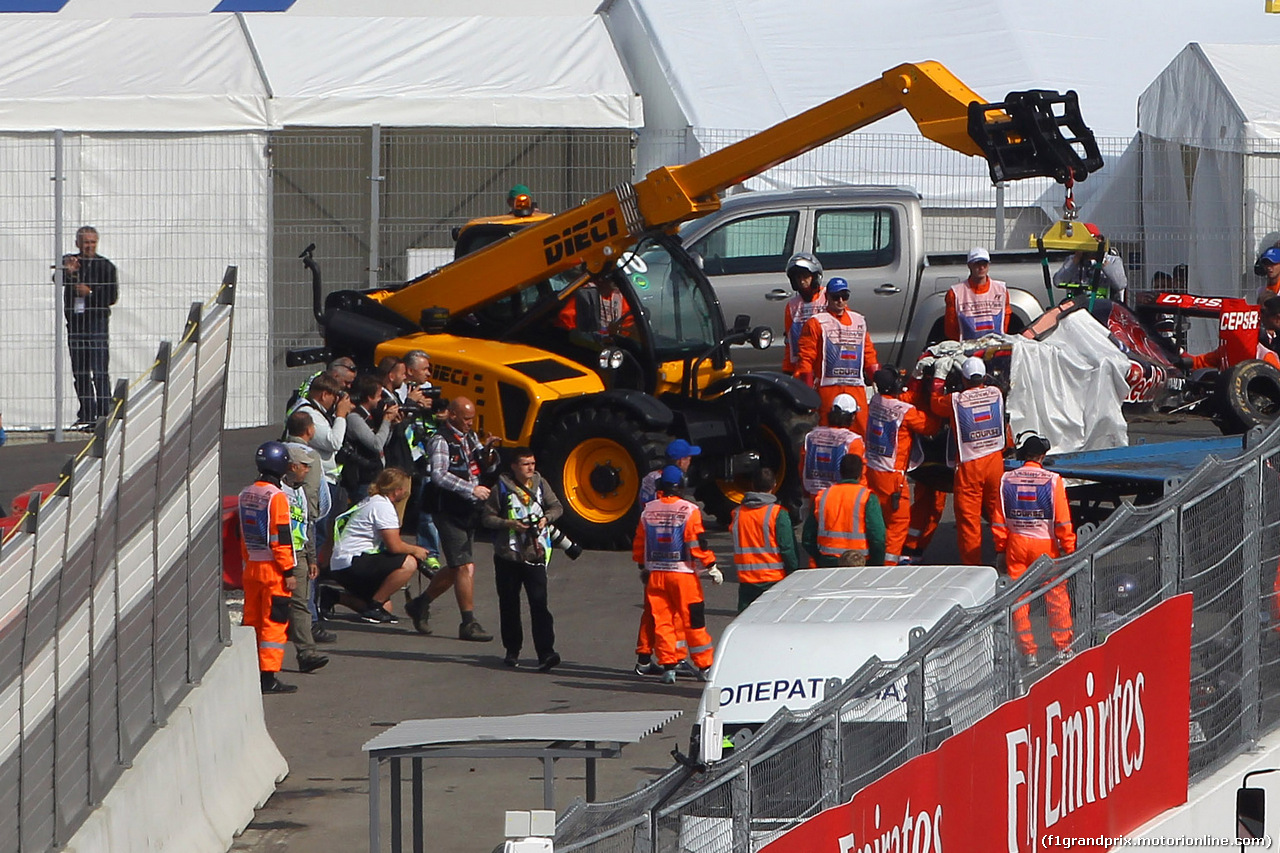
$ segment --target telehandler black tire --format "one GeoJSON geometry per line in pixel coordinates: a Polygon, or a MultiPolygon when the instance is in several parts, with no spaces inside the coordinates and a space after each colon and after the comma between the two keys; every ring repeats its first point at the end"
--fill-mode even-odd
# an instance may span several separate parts
{"type": "Polygon", "coordinates": [[[564,504],[564,515],[555,525],[585,549],[622,549],[631,547],[641,509],[637,500],[641,479],[661,464],[668,437],[663,433],[647,432],[632,415],[610,408],[582,407],[566,413],[545,435],[537,448],[538,468],[564,504]]]}
{"type": "MultiPolygon", "coordinates": [[[[800,509],[803,495],[800,451],[806,435],[817,423],[816,414],[798,414],[776,396],[765,394],[758,407],[744,408],[739,417],[758,419],[758,423],[751,426],[751,436],[747,449],[759,454],[761,467],[773,469],[778,484],[774,491],[780,504],[794,515],[800,509]]],[[[696,494],[709,512],[720,524],[729,525],[733,511],[741,502],[746,492],[751,490],[751,476],[742,476],[730,480],[712,479],[703,483],[696,494]]]]}

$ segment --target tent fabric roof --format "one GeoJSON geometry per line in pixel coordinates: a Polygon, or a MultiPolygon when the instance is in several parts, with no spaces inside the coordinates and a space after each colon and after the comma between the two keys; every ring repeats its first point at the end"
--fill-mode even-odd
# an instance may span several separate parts
{"type": "Polygon", "coordinates": [[[264,15],[199,15],[93,20],[33,15],[0,15],[0,39],[11,48],[0,60],[0,131],[233,131],[298,126],[350,126],[355,125],[483,127],[637,127],[643,122],[641,107],[601,19],[595,16],[374,18],[264,15]],[[527,49],[531,32],[537,32],[538,51],[527,49]]]}
{"type": "MultiPolygon", "coordinates": [[[[1098,136],[1131,137],[1136,129],[1136,98],[1174,54],[1192,40],[1280,43],[1280,16],[1262,14],[1261,7],[1248,3],[1219,4],[1207,15],[1202,0],[1165,0],[1159,7],[1160,26],[1152,26],[1152,5],[1145,3],[1090,4],[1065,15],[1061,4],[1031,4],[1006,0],[906,0],[874,6],[825,0],[703,0],[695,5],[677,0],[606,0],[602,12],[612,19],[619,6],[629,6],[650,35],[659,64],[693,128],[760,129],[872,79],[898,64],[929,59],[940,61],[983,97],[997,101],[1010,91],[1033,88],[1076,89],[1086,120],[1098,136]]],[[[910,120],[901,115],[874,125],[875,132],[916,132],[910,120]]]]}
{"type": "Polygon", "coordinates": [[[265,90],[240,27],[233,16],[117,21],[76,21],[34,16],[0,17],[0,39],[8,47],[0,59],[0,131],[75,130],[241,130],[265,127],[269,122],[265,90]]]}
{"type": "Polygon", "coordinates": [[[271,115],[275,125],[362,125],[378,122],[389,125],[515,127],[635,127],[642,123],[639,106],[602,22],[598,17],[393,19],[389,18],[284,18],[258,14],[246,20],[272,90],[271,115]],[[530,33],[537,32],[538,50],[529,49],[530,33]]]}
{"type": "Polygon", "coordinates": [[[1139,129],[1155,137],[1166,139],[1200,139],[1206,147],[1239,147],[1243,140],[1280,140],[1280,103],[1274,97],[1273,72],[1280,62],[1280,45],[1240,44],[1203,44],[1191,43],[1176,56],[1139,98],[1139,129]]]}

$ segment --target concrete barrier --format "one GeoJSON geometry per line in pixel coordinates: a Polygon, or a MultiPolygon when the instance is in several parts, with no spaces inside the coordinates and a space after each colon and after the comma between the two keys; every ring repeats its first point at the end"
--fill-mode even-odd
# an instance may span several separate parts
{"type": "Polygon", "coordinates": [[[224,853],[288,772],[288,765],[268,734],[264,720],[253,629],[240,627],[233,629],[233,644],[221,652],[199,685],[195,686],[172,714],[167,725],[155,732],[97,809],[93,811],[66,846],[68,853],[135,853],[139,851],[186,853],[224,853]]]}

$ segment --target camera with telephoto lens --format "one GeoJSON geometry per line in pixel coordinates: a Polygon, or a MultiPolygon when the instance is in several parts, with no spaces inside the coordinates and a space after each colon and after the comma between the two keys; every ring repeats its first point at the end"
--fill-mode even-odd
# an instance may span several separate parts
{"type": "Polygon", "coordinates": [[[415,419],[428,418],[438,414],[446,409],[449,401],[442,397],[442,388],[424,385],[415,389],[428,398],[428,406],[422,406],[410,400],[400,403],[400,409],[406,418],[415,419]]]}
{"type": "MultiPolygon", "coordinates": [[[[581,546],[573,541],[553,524],[547,521],[545,529],[549,536],[551,547],[563,550],[570,560],[575,560],[581,555],[583,550],[581,546]]],[[[524,532],[529,544],[536,542],[539,534],[539,524],[544,520],[544,516],[530,516],[520,520],[530,526],[524,532]]]]}

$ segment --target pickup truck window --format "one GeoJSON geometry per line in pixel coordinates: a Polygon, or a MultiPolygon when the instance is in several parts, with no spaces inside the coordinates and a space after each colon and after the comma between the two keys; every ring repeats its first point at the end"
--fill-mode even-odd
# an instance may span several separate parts
{"type": "Polygon", "coordinates": [[[702,256],[704,272],[709,276],[750,273],[784,273],[786,262],[792,253],[799,216],[798,212],[792,211],[750,217],[736,220],[714,230],[693,245],[690,250],[702,256]]]}
{"type": "Polygon", "coordinates": [[[861,208],[849,210],[818,211],[815,226],[815,254],[826,270],[881,267],[891,264],[895,257],[894,214],[889,208],[861,208]]]}

